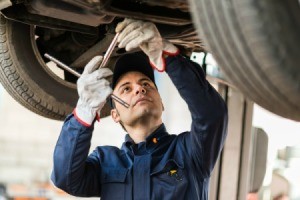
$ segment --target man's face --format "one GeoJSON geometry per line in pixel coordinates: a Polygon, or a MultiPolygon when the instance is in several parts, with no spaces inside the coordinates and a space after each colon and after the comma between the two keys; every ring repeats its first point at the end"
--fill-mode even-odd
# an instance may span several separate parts
{"type": "Polygon", "coordinates": [[[146,123],[150,120],[161,120],[161,117],[163,109],[162,101],[157,89],[152,81],[148,77],[143,74],[139,72],[129,72],[121,76],[114,89],[113,94],[120,98],[124,101],[130,105],[129,108],[126,108],[117,102],[115,102],[115,109],[112,109],[112,115],[113,119],[117,122],[122,122],[124,126],[132,126],[136,123],[146,123]]]}

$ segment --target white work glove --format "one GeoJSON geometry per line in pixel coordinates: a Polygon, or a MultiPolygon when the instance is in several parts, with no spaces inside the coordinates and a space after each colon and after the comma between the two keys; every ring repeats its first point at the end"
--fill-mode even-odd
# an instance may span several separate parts
{"type": "Polygon", "coordinates": [[[86,126],[90,126],[95,119],[96,115],[100,116],[100,112],[106,102],[107,97],[112,93],[112,89],[111,89],[109,81],[105,79],[107,77],[113,74],[109,68],[103,68],[97,69],[104,58],[101,56],[96,56],[87,64],[81,76],[77,81],[77,88],[79,96],[79,101],[78,99],[77,105],[74,111],[74,114],[77,120],[82,124],[86,126]]]}
{"type": "Polygon", "coordinates": [[[179,54],[179,49],[168,41],[163,39],[154,23],[131,19],[126,18],[123,22],[120,22],[117,26],[115,30],[117,33],[120,32],[118,39],[119,44],[118,47],[121,48],[125,48],[127,52],[136,48],[140,47],[143,52],[149,57],[150,63],[154,68],[161,72],[165,70],[165,56],[174,56],[179,54]]]}

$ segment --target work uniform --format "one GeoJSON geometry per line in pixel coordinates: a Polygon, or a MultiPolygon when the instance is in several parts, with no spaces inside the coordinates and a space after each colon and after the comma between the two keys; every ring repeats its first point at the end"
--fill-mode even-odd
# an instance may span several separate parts
{"type": "Polygon", "coordinates": [[[142,142],[136,145],[128,134],[121,148],[110,146],[99,146],[89,155],[90,142],[94,126],[88,127],[81,125],[71,114],[66,118],[54,152],[54,167],[52,175],[52,180],[55,185],[68,193],[76,196],[91,197],[101,197],[101,200],[192,200],[204,200],[208,199],[208,191],[209,179],[215,163],[223,146],[227,131],[227,108],[221,97],[205,79],[205,75],[199,65],[182,56],[178,55],[166,58],[166,71],[182,97],[188,105],[192,118],[191,130],[177,135],[170,135],[163,124],[142,142]]]}

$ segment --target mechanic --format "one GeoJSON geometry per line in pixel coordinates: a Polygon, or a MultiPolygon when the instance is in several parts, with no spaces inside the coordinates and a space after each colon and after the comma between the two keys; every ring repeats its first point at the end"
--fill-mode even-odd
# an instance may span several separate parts
{"type": "Polygon", "coordinates": [[[116,32],[120,32],[118,40],[120,49],[124,47],[128,52],[139,47],[143,53],[135,53],[125,54],[116,62],[111,84],[105,79],[113,73],[107,68],[96,69],[102,61],[102,57],[96,57],[87,64],[82,75],[77,82],[78,86],[79,100],[73,113],[66,118],[54,152],[54,167],[51,178],[54,184],[59,188],[74,196],[89,197],[101,197],[101,200],[142,200],[159,199],[194,200],[199,199],[204,200],[208,199],[209,178],[219,154],[223,146],[227,131],[227,108],[222,98],[212,86],[206,81],[204,73],[199,65],[180,54],[177,47],[161,37],[154,23],[130,19],[126,19],[116,27],[116,32]],[[169,135],[162,121],[163,104],[155,84],[154,75],[152,67],[161,72],[166,71],[172,81],[187,104],[192,116],[191,130],[177,135],[169,135]],[[99,146],[88,156],[96,116],[112,93],[130,105],[128,109],[113,99],[111,114],[114,121],[120,123],[127,134],[121,149],[113,146],[99,146]]]}

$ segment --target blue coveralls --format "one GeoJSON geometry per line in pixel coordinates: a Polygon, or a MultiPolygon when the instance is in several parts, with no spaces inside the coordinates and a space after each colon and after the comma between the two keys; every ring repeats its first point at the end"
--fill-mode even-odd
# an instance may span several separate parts
{"type": "Polygon", "coordinates": [[[187,103],[192,116],[191,130],[177,135],[169,135],[163,124],[148,137],[145,142],[135,144],[127,134],[121,149],[113,146],[99,146],[88,156],[93,127],[86,127],[82,125],[71,114],[66,118],[54,152],[54,167],[51,178],[55,185],[70,194],[85,197],[101,197],[102,200],[204,200],[208,199],[208,188],[210,175],[223,145],[227,131],[227,108],[223,100],[211,85],[206,81],[204,73],[199,65],[182,56],[172,57],[167,58],[167,72],[182,97],[187,103]]]}

